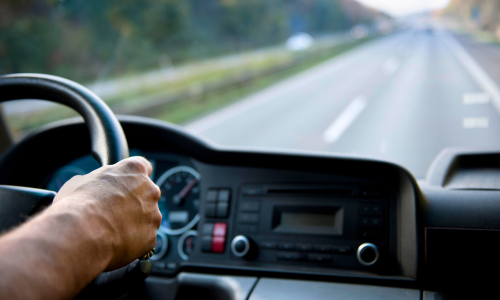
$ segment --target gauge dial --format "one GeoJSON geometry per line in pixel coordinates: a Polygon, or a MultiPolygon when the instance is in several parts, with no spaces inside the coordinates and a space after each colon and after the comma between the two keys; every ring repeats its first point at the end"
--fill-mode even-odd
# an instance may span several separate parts
{"type": "Polygon", "coordinates": [[[58,192],[61,187],[69,180],[73,177],[77,175],[85,175],[86,173],[85,171],[79,168],[71,166],[67,166],[61,168],[52,175],[45,188],[52,191],[58,192]]]}
{"type": "Polygon", "coordinates": [[[188,260],[190,255],[194,250],[195,244],[196,246],[196,241],[198,234],[198,232],[194,230],[190,230],[190,231],[184,233],[179,239],[177,247],[178,253],[181,258],[186,261],[188,260]]]}
{"type": "Polygon", "coordinates": [[[184,166],[180,166],[171,169],[164,173],[159,179],[157,183],[161,190],[162,195],[158,204],[162,215],[162,223],[159,230],[169,235],[180,235],[193,227],[198,222],[199,218],[198,212],[200,203],[200,190],[199,185],[201,177],[199,173],[192,168],[184,166]]]}
{"type": "Polygon", "coordinates": [[[157,234],[157,238],[155,246],[155,250],[154,255],[149,259],[154,260],[158,260],[162,258],[166,253],[168,249],[168,237],[162,232],[158,231],[157,234]]]}

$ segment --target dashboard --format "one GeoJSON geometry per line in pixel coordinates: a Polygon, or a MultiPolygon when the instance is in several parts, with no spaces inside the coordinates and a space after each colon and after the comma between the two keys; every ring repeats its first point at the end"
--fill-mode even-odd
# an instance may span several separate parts
{"type": "MultiPolygon", "coordinates": [[[[222,153],[207,142],[191,136],[174,126],[141,118],[141,122],[122,123],[128,139],[131,155],[141,155],[153,164],[152,180],[160,187],[162,194],[159,204],[162,220],[153,257],[153,273],[160,276],[173,276],[185,270],[230,270],[234,272],[248,272],[302,276],[374,278],[389,278],[403,281],[416,279],[417,259],[415,251],[406,251],[404,247],[417,248],[417,234],[415,217],[416,197],[415,181],[405,170],[395,165],[376,161],[355,159],[347,157],[332,159],[323,154],[299,155],[292,153],[245,152],[235,149],[222,153]]],[[[92,156],[80,150],[89,141],[75,140],[69,147],[81,155],[69,155],[65,147],[47,149],[47,155],[60,162],[44,166],[41,157],[25,157],[19,163],[26,165],[33,164],[40,166],[26,177],[22,167],[12,167],[8,180],[12,184],[22,180],[24,185],[56,191],[74,175],[86,174],[99,167],[92,156]]],[[[84,136],[84,129],[77,123],[63,124],[34,135],[27,140],[36,143],[38,138],[57,140],[64,132],[72,130],[84,136]]],[[[19,144],[28,151],[32,146],[19,144]]]]}
{"type": "MultiPolygon", "coordinates": [[[[218,147],[171,124],[139,117],[120,117],[130,148],[130,154],[145,156],[153,165],[152,180],[160,187],[162,194],[159,204],[163,219],[158,231],[153,264],[153,278],[147,280],[159,299],[166,299],[160,291],[175,280],[178,289],[184,283],[187,296],[212,282],[214,286],[239,289],[235,295],[274,295],[273,286],[281,286],[280,292],[284,298],[302,295],[298,286],[315,286],[319,289],[345,291],[341,283],[359,285],[358,292],[366,290],[371,296],[370,287],[383,287],[386,295],[402,293],[401,299],[420,299],[420,291],[438,290],[449,291],[490,287],[499,277],[491,272],[500,266],[496,253],[500,224],[500,193],[493,180],[500,169],[500,154],[493,151],[445,150],[434,162],[426,179],[417,182],[406,169],[391,163],[361,158],[320,153],[218,147]],[[464,181],[464,176],[475,180],[464,181]]],[[[16,145],[16,151],[2,154],[0,183],[58,190],[71,176],[89,173],[99,166],[88,152],[89,143],[85,126],[79,120],[70,120],[47,126],[16,145]],[[67,136],[70,141],[61,142],[60,136],[67,136]],[[34,155],[32,149],[40,149],[34,155]]]]}
{"type": "MultiPolygon", "coordinates": [[[[154,152],[131,149],[130,156],[144,156],[153,164],[151,179],[160,187],[162,194],[158,204],[163,218],[157,234],[157,241],[152,259],[155,273],[171,275],[177,272],[181,267],[201,265],[244,266],[273,270],[307,271],[322,274],[333,274],[343,271],[364,271],[393,276],[402,275],[397,267],[396,250],[396,216],[397,196],[395,188],[382,181],[358,180],[334,177],[324,174],[244,168],[215,168],[187,156],[166,152],[154,152]],[[214,173],[225,178],[221,181],[200,175],[214,173]]],[[[87,174],[100,166],[90,154],[72,161],[48,175],[38,187],[56,191],[73,176],[87,174]]]]}

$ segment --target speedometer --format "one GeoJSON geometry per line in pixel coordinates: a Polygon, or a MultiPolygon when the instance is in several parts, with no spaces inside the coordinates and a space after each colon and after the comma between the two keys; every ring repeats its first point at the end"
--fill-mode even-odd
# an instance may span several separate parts
{"type": "Polygon", "coordinates": [[[160,187],[162,195],[158,204],[162,215],[162,223],[159,230],[169,235],[179,235],[192,228],[197,223],[200,218],[198,212],[200,204],[200,190],[199,185],[201,178],[200,174],[191,167],[184,166],[180,166],[171,169],[166,172],[158,179],[157,184],[160,187]]]}
{"type": "Polygon", "coordinates": [[[69,180],[73,177],[77,175],[85,175],[86,173],[85,171],[77,167],[71,166],[67,166],[61,168],[51,176],[49,181],[48,182],[45,187],[47,189],[56,192],[58,192],[63,185],[69,180]]]}

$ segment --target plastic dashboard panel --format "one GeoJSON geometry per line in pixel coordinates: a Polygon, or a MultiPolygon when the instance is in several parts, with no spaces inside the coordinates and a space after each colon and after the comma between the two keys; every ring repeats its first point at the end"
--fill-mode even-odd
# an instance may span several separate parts
{"type": "MultiPolygon", "coordinates": [[[[422,241],[418,231],[417,204],[422,196],[415,180],[406,170],[394,164],[373,160],[321,153],[288,151],[248,150],[215,146],[207,141],[191,135],[171,124],[139,117],[119,117],[131,149],[139,149],[145,153],[167,153],[187,158],[202,176],[202,199],[211,188],[230,188],[232,196],[229,218],[225,221],[228,225],[227,237],[224,254],[203,253],[198,245],[188,262],[182,262],[173,272],[157,270],[157,275],[173,276],[179,272],[190,271],[213,273],[266,275],[287,278],[319,278],[323,280],[355,280],[375,283],[394,282],[388,285],[411,285],[417,280],[419,263],[423,259],[417,255],[422,241]],[[349,268],[334,266],[329,267],[283,263],[259,263],[235,259],[229,252],[230,240],[235,234],[235,219],[238,198],[242,185],[250,183],[288,185],[304,184],[349,186],[374,185],[384,186],[387,190],[388,232],[387,247],[392,263],[389,271],[373,268],[349,268]]],[[[50,125],[32,134],[2,155],[0,162],[0,183],[28,186],[37,186],[47,174],[75,159],[88,154],[90,145],[85,126],[80,120],[70,120],[50,125]],[[25,176],[28,169],[31,176],[25,176]],[[36,153],[31,149],[40,149],[36,153]]],[[[201,209],[203,215],[206,203],[202,200],[201,209]]],[[[200,226],[207,220],[202,216],[200,226]]]]}
{"type": "Polygon", "coordinates": [[[259,300],[270,299],[279,300],[284,299],[288,300],[311,299],[349,299],[353,300],[360,299],[370,299],[374,300],[391,299],[402,299],[415,300],[420,299],[420,292],[417,290],[398,288],[393,288],[364,285],[346,284],[289,280],[266,278],[260,279],[249,300],[259,300]]]}
{"type": "MultiPolygon", "coordinates": [[[[339,155],[330,155],[322,153],[239,149],[215,146],[170,124],[140,117],[119,117],[130,146],[145,153],[181,157],[184,164],[190,164],[202,174],[202,198],[210,188],[230,189],[232,194],[227,237],[233,238],[235,224],[233,219],[240,201],[241,188],[248,184],[257,184],[265,187],[306,185],[382,185],[388,189],[391,216],[389,229],[393,235],[389,243],[396,265],[395,271],[386,273],[371,269],[333,268],[303,266],[298,268],[296,264],[275,264],[257,263],[234,258],[228,253],[229,241],[225,244],[226,254],[204,254],[198,247],[190,260],[181,264],[172,272],[159,271],[146,282],[154,290],[177,289],[176,278],[182,278],[188,287],[199,284],[207,286],[221,276],[245,276],[254,282],[260,277],[315,280],[443,291],[454,291],[462,295],[475,295],[497,285],[499,277],[496,271],[500,265],[496,252],[500,226],[500,190],[469,186],[459,189],[449,184],[454,177],[472,170],[480,180],[492,178],[488,174],[500,171],[497,151],[444,150],[431,167],[427,179],[417,182],[405,169],[390,163],[339,155]],[[206,273],[202,277],[187,272],[206,273]],[[460,293],[465,289],[472,293],[460,293]]],[[[80,119],[55,123],[38,130],[2,154],[0,161],[0,183],[37,188],[48,174],[76,159],[90,153],[89,133],[80,119]]],[[[424,298],[438,298],[437,294],[425,291],[424,298]]],[[[317,285],[310,281],[303,289],[312,289],[317,285]]],[[[258,282],[253,291],[258,295],[260,288],[258,282]]],[[[206,223],[206,217],[201,218],[199,225],[206,223]]],[[[220,292],[230,295],[231,289],[220,292]]],[[[252,289],[245,285],[245,293],[252,289]]],[[[386,295],[396,291],[387,291],[386,295]]]]}

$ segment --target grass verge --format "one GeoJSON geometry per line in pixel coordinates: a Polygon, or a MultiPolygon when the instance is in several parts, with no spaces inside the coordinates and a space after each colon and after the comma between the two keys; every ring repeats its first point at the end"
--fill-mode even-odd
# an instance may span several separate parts
{"type": "Polygon", "coordinates": [[[181,102],[172,104],[156,113],[151,115],[151,117],[178,124],[183,124],[197,118],[215,111],[225,106],[270,86],[328,60],[357,46],[368,40],[362,40],[336,46],[323,52],[316,56],[306,60],[301,63],[280,72],[268,75],[262,76],[243,86],[233,87],[222,92],[209,94],[204,96],[194,97],[188,100],[181,102]]]}
{"type": "MultiPolygon", "coordinates": [[[[210,83],[217,79],[222,80],[237,76],[243,72],[253,71],[257,73],[261,72],[263,76],[258,76],[242,84],[238,84],[224,89],[198,94],[196,93],[179,101],[173,101],[142,115],[178,124],[182,124],[210,113],[299,73],[328,60],[357,46],[369,40],[365,40],[355,41],[317,50],[313,52],[301,55],[300,61],[288,67],[276,72],[266,73],[264,70],[291,62],[291,57],[274,57],[270,59],[247,65],[246,68],[234,69],[229,69],[225,72],[217,70],[207,74],[198,74],[190,80],[183,79],[176,84],[171,84],[150,88],[148,91],[144,90],[145,95],[139,96],[135,93],[121,95],[119,98],[105,99],[109,105],[135,105],[164,98],[178,91],[183,87],[188,89],[194,85],[210,83]]],[[[28,114],[7,116],[7,121],[16,141],[30,131],[42,125],[58,120],[76,116],[74,111],[66,107],[58,105],[51,109],[28,114]]]]}

